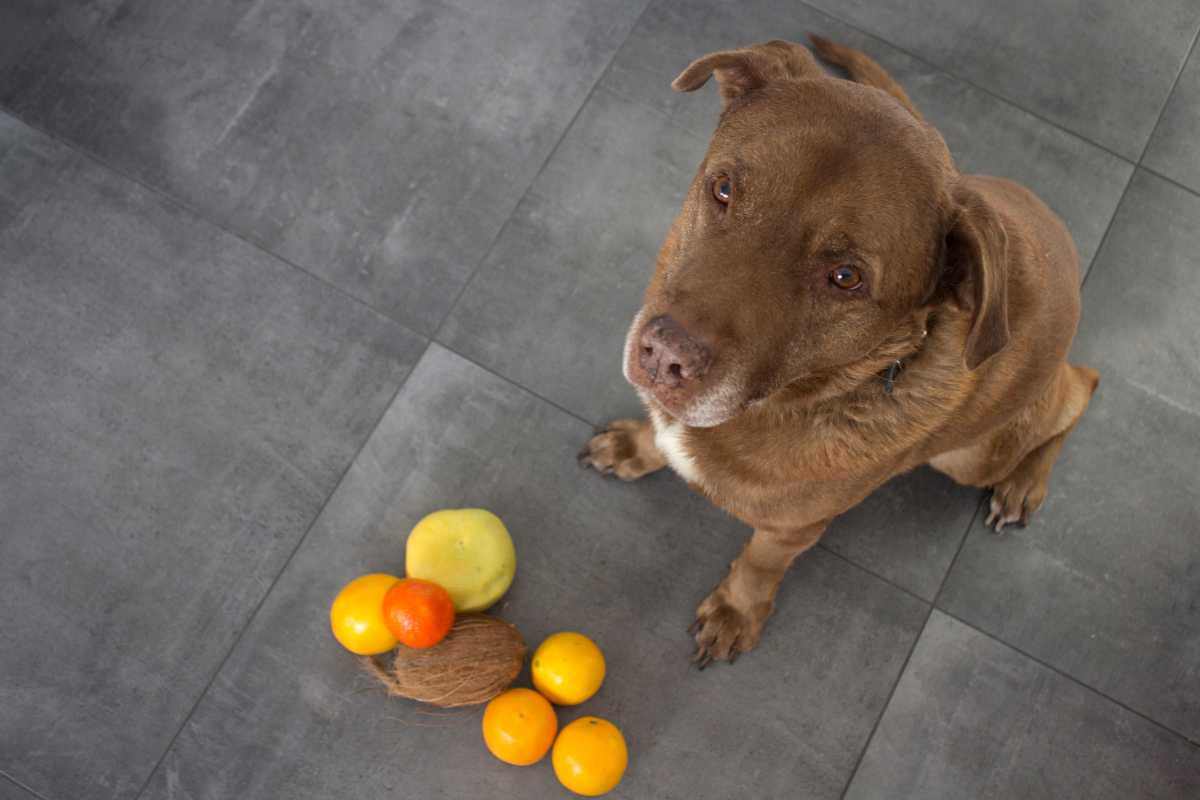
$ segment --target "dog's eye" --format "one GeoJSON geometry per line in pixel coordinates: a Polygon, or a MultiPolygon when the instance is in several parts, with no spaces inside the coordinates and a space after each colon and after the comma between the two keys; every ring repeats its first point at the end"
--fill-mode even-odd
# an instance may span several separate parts
{"type": "Polygon", "coordinates": [[[717,177],[712,184],[712,193],[715,199],[723,205],[727,205],[730,201],[732,196],[732,185],[730,179],[726,176],[722,176],[717,177]]]}
{"type": "Polygon", "coordinates": [[[857,268],[847,265],[843,265],[836,268],[828,274],[830,282],[839,288],[846,290],[852,290],[857,288],[862,285],[862,278],[861,273],[857,268]]]}

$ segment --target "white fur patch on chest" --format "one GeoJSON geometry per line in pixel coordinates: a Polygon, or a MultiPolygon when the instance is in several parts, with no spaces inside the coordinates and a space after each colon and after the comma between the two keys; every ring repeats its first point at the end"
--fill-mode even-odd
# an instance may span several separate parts
{"type": "Polygon", "coordinates": [[[683,426],[677,422],[664,420],[655,415],[653,421],[655,429],[655,444],[675,472],[689,482],[698,484],[702,483],[700,471],[695,461],[685,448],[683,441],[683,426]]]}

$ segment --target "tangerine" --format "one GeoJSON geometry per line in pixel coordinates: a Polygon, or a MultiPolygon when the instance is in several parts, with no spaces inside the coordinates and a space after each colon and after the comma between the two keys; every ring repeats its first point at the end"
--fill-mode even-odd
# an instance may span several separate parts
{"type": "Polygon", "coordinates": [[[431,647],[439,643],[449,632],[455,620],[455,609],[450,594],[439,585],[431,581],[413,578],[404,578],[396,582],[385,594],[382,603],[383,617],[389,631],[399,642],[409,647],[420,649],[431,647]]]}

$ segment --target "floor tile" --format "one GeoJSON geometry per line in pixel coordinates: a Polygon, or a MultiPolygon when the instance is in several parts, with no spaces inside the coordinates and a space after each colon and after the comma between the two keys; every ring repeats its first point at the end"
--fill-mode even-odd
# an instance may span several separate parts
{"type": "Polygon", "coordinates": [[[421,352],[425,340],[98,165],[0,114],[0,281],[0,520],[0,583],[3,587],[0,634],[0,769],[49,797],[129,798],[137,791],[282,565],[421,352]]]}
{"type": "Polygon", "coordinates": [[[1200,129],[1200,55],[1194,50],[1168,102],[1143,159],[1142,164],[1187,186],[1196,191],[1200,191],[1200,144],[1195,133],[1200,129]]]}
{"type": "MultiPolygon", "coordinates": [[[[623,340],[649,276],[655,253],[702,156],[718,103],[710,89],[692,96],[672,93],[668,83],[691,59],[709,51],[783,35],[801,39],[806,31],[821,32],[867,50],[903,81],[930,119],[942,129],[964,169],[1008,175],[1028,183],[1064,215],[1076,236],[1085,266],[1097,247],[1133,168],[1128,163],[805,7],[762,2],[689,4],[654,2],[648,10],[447,321],[439,339],[458,351],[595,423],[640,412],[639,404],[619,373],[623,340]]],[[[899,479],[833,526],[827,545],[926,599],[933,598],[976,507],[977,494],[931,474],[899,479]]]]}
{"type": "Polygon", "coordinates": [[[991,798],[1123,800],[1127,798],[1194,798],[1200,791],[1200,749],[1000,643],[935,610],[919,641],[846,796],[848,800],[875,798],[991,798]]]}
{"type": "Polygon", "coordinates": [[[36,796],[4,777],[0,775],[0,800],[37,800],[36,796]]]}
{"type": "Polygon", "coordinates": [[[877,490],[858,506],[835,520],[821,541],[821,545],[932,603],[982,499],[979,490],[961,486],[929,467],[923,467],[913,472],[896,478],[877,490]]]}
{"type": "Polygon", "coordinates": [[[24,119],[102,156],[106,161],[186,201],[191,206],[424,333],[436,327],[643,7],[643,0],[471,3],[440,0],[313,2],[224,0],[200,4],[178,0],[96,4],[86,23],[77,8],[59,10],[40,27],[52,31],[6,68],[0,59],[0,101],[24,119]]]}
{"type": "Polygon", "coordinates": [[[632,750],[629,773],[612,798],[838,796],[925,617],[927,606],[820,549],[800,562],[785,583],[777,613],[760,649],[729,666],[698,672],[688,667],[690,613],[740,547],[745,531],[676,481],[659,475],[628,485],[575,469],[574,454],[588,426],[436,345],[421,361],[151,783],[147,797],[326,798],[353,786],[360,796],[486,797],[553,797],[560,793],[548,762],[522,769],[501,765],[486,752],[479,735],[479,709],[439,714],[382,695],[329,636],[326,605],[343,581],[369,570],[402,570],[404,538],[421,515],[441,507],[476,505],[493,509],[509,524],[518,552],[517,580],[495,611],[518,625],[530,647],[554,630],[577,629],[596,639],[607,655],[608,677],[599,694],[582,707],[560,711],[561,722],[586,713],[610,718],[622,728],[632,750]]]}
{"type": "Polygon", "coordinates": [[[499,241],[438,335],[441,342],[593,422],[640,412],[640,404],[620,373],[625,332],[639,305],[662,237],[677,210],[705,147],[705,140],[674,125],[653,109],[630,102],[602,87],[597,90],[524,202],[519,206],[499,241]]]}
{"type": "Polygon", "coordinates": [[[809,0],[830,13],[1004,97],[1131,160],[1138,160],[1200,24],[1200,6],[1189,0],[1154,0],[1133,4],[1115,0],[1068,4],[1023,0],[1005,3],[971,0],[809,0]]]}
{"type": "Polygon", "coordinates": [[[1200,295],[1200,274],[1195,256],[1200,250],[1200,197],[1139,169],[1115,219],[1103,255],[1084,289],[1083,316],[1073,356],[1092,365],[1184,414],[1196,417],[1200,410],[1200,312],[1194,299],[1200,295]]]}
{"type": "Polygon", "coordinates": [[[942,605],[950,612],[1193,739],[1200,739],[1200,560],[1195,538],[1200,528],[1200,501],[1196,489],[1196,455],[1200,450],[1200,319],[1193,299],[1200,294],[1200,271],[1195,270],[1195,254],[1200,248],[1200,198],[1146,173],[1137,173],[1084,291],[1084,318],[1073,358],[1101,370],[1101,385],[1079,427],[1068,440],[1051,480],[1048,502],[1029,528],[998,538],[976,527],[947,581],[942,605]]]}

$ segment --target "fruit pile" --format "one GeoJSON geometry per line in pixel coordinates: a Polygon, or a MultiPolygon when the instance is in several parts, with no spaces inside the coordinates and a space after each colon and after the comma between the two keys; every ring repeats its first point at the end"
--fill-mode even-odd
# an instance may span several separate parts
{"type": "Polygon", "coordinates": [[[503,762],[524,767],[539,762],[550,749],[553,770],[564,787],[583,796],[601,796],[616,787],[627,767],[628,753],[622,733],[611,722],[594,716],[580,717],[559,730],[554,705],[571,706],[585,702],[598,691],[607,673],[604,655],[593,641],[579,632],[557,632],[542,642],[533,655],[531,669],[533,688],[508,688],[520,671],[526,653],[523,641],[513,625],[479,612],[491,607],[510,588],[516,569],[515,548],[501,519],[482,509],[441,510],[422,519],[409,535],[406,547],[406,578],[377,572],[354,579],[340,591],[329,610],[333,635],[348,651],[367,657],[366,666],[393,694],[445,707],[487,703],[481,724],[487,750],[503,762]],[[375,657],[391,652],[391,665],[381,664],[375,657]]]}

